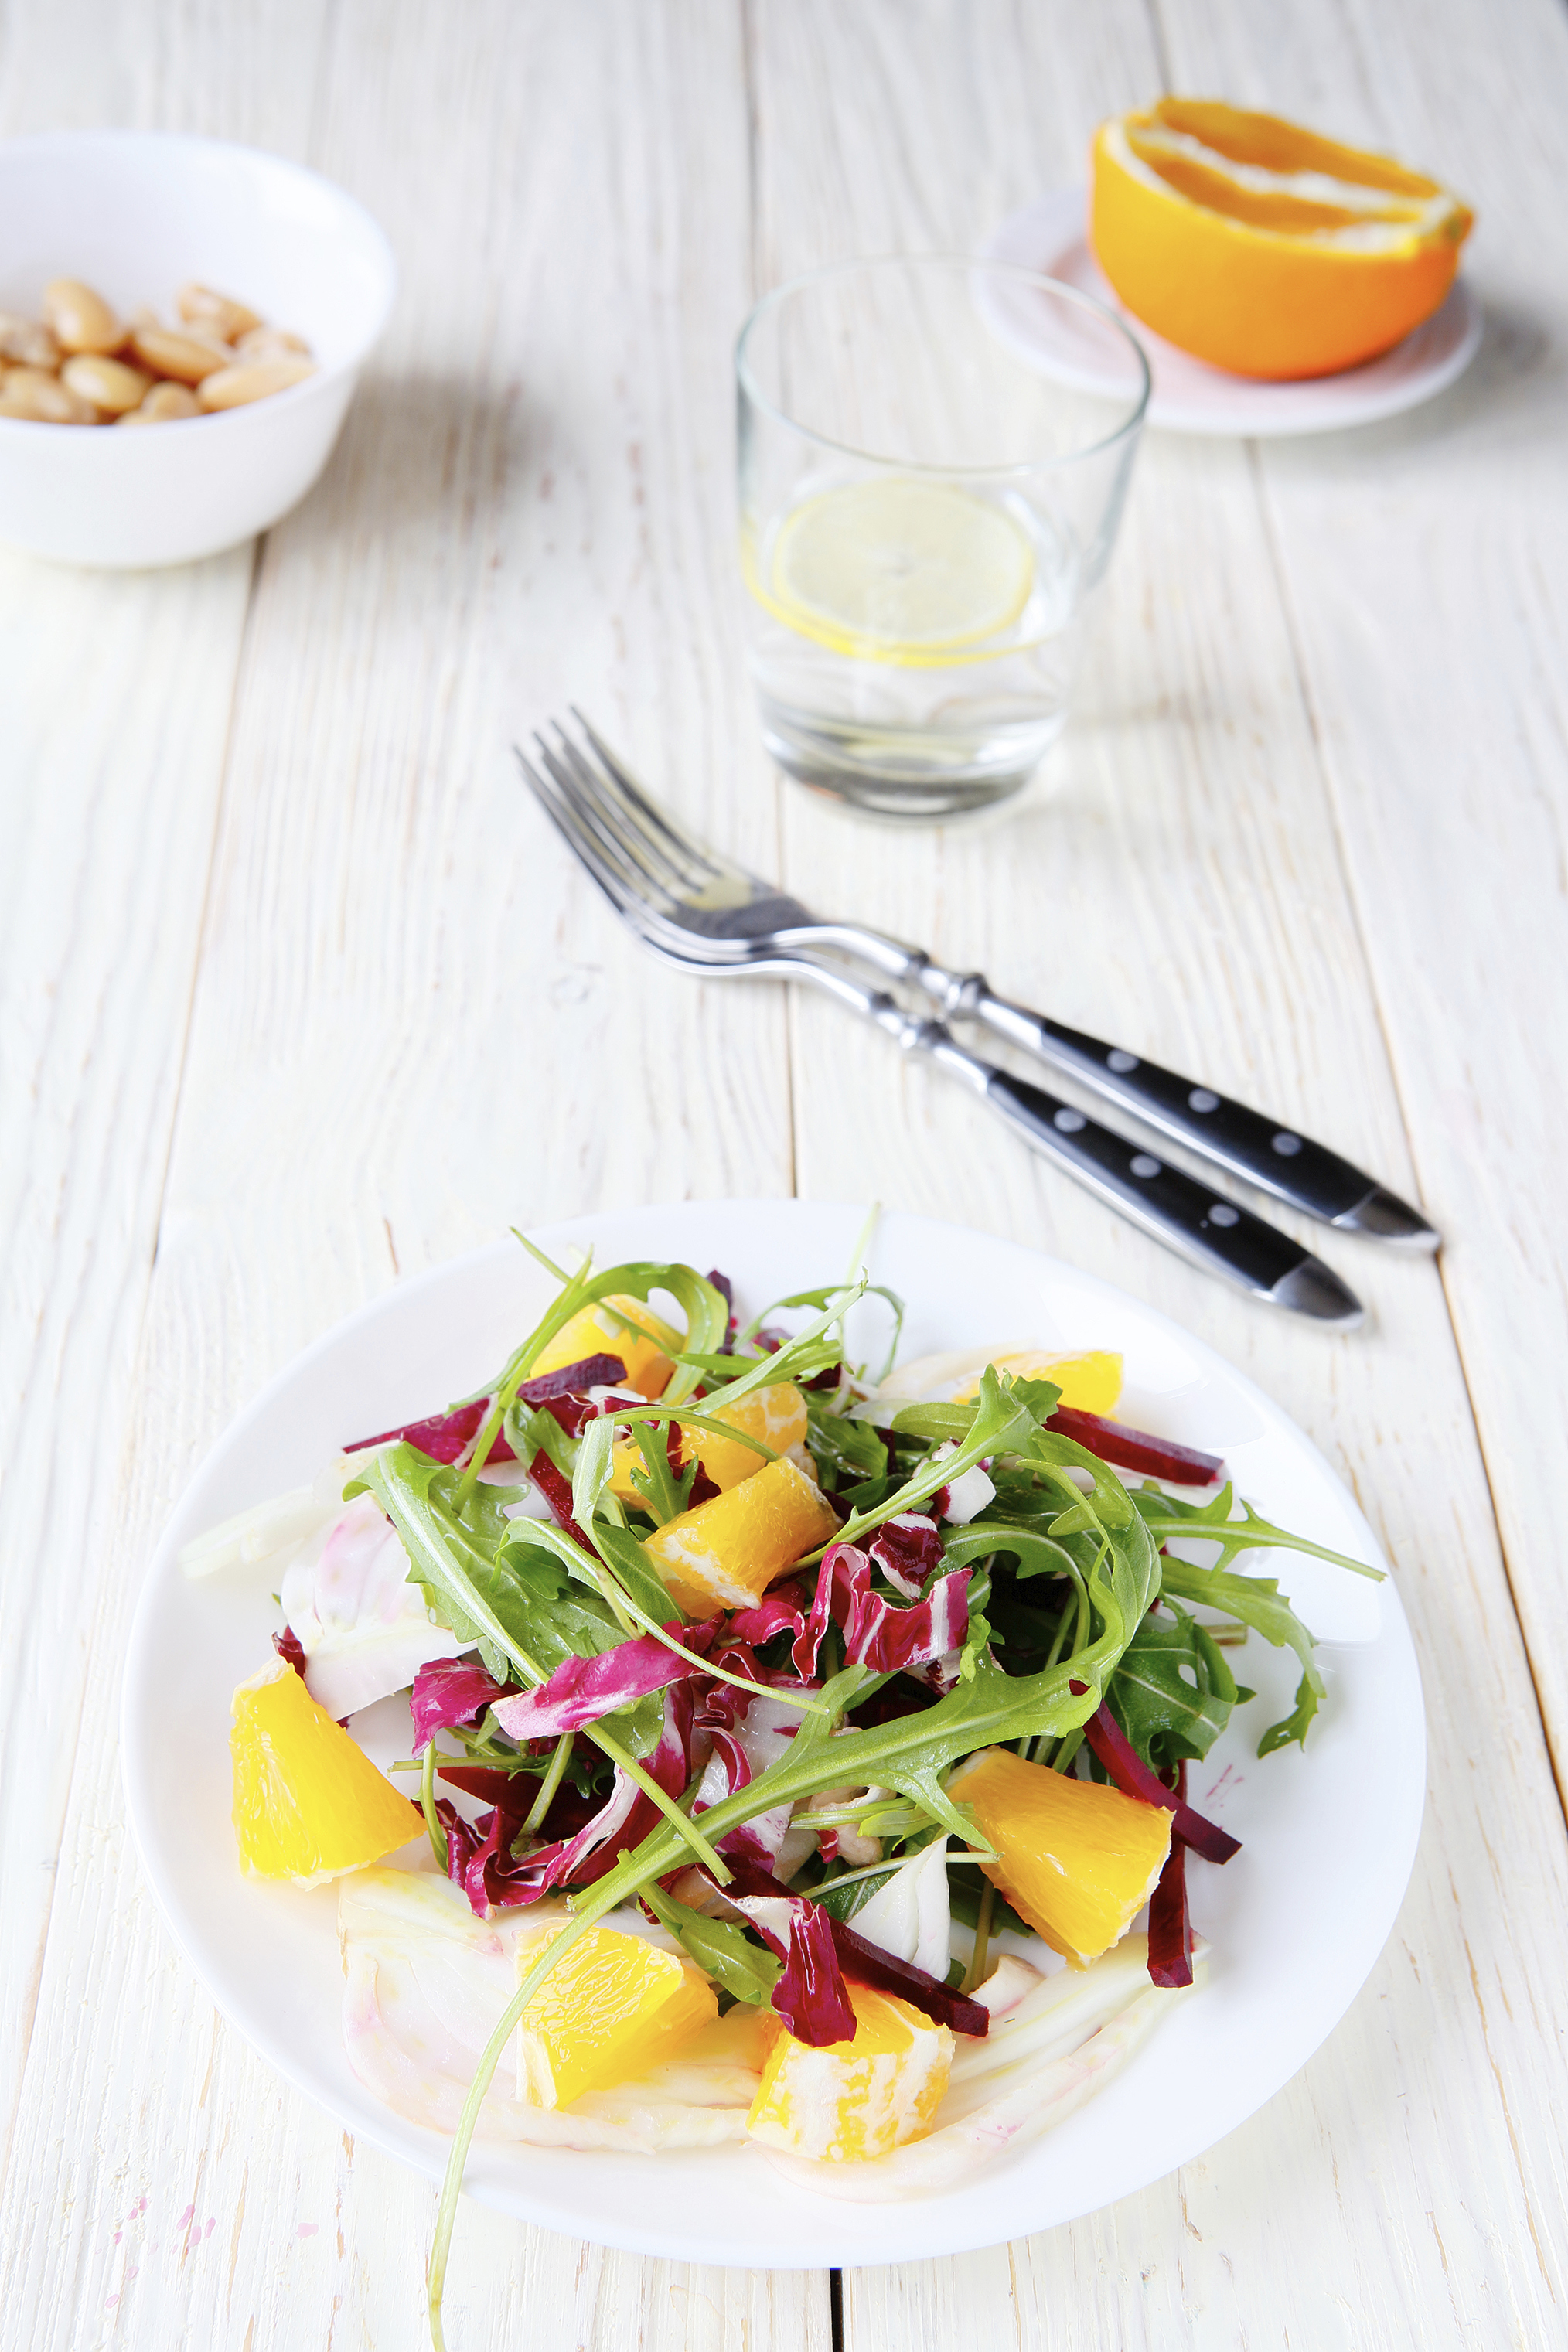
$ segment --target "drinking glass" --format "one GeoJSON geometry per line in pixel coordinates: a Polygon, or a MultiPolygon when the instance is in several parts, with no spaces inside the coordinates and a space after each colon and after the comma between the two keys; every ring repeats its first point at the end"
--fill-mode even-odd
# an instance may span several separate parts
{"type": "Polygon", "coordinates": [[[1149,369],[1136,341],[1109,310],[1072,288],[1014,265],[934,255],[830,264],[770,292],[751,313],[737,344],[741,528],[748,656],[767,749],[784,770],[830,796],[889,818],[931,819],[985,806],[1018,790],[1061,731],[1093,602],[1114,543],[1149,393],[1149,369]]]}

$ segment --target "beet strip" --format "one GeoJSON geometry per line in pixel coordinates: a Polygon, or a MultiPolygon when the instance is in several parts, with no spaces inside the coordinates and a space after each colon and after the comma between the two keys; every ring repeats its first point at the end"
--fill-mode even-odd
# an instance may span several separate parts
{"type": "MultiPolygon", "coordinates": [[[[1125,1792],[1173,1812],[1176,1833],[1194,1851],[1214,1863],[1226,1864],[1240,1848],[1240,1842],[1206,1819],[1165,1787],[1152,1769],[1139,1759],[1107,1705],[1102,1704],[1083,1727],[1086,1740],[1116,1785],[1125,1792]]],[[[1068,1686],[1075,1695],[1083,1695],[1089,1686],[1073,1681],[1068,1686]]]]}
{"type": "MultiPolygon", "coordinates": [[[[1180,1989],[1193,1983],[1191,1921],[1187,1900],[1184,1864],[1185,1845],[1182,1839],[1173,1835],[1171,1849],[1150,1902],[1148,1930],[1148,1975],[1154,1985],[1166,1989],[1180,1989]]],[[[1186,1768],[1184,1760],[1177,1766],[1175,1794],[1179,1803],[1185,1801],[1186,1768]]]]}
{"type": "Polygon", "coordinates": [[[1217,1485],[1225,1466],[1223,1459],[1078,1409],[1059,1407],[1043,1425],[1049,1431],[1065,1435],[1110,1465],[1190,1486],[1201,1486],[1217,1485]]]}
{"type": "Polygon", "coordinates": [[[594,1386],[614,1386],[625,1380],[626,1368],[621,1357],[601,1352],[521,1383],[517,1391],[518,1398],[530,1405],[542,1406],[552,1400],[575,1394],[584,1394],[594,1386]]]}
{"type": "Polygon", "coordinates": [[[835,1947],[845,1978],[902,1999],[937,2022],[976,2039],[988,2033],[989,2012],[984,2005],[947,1988],[914,1965],[897,1958],[857,1934],[849,1925],[834,1917],[832,1930],[835,1947]]]}

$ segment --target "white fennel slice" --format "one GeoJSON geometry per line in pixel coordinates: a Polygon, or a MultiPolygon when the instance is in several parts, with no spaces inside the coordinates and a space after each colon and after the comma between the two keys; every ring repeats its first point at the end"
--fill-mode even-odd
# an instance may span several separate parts
{"type": "MultiPolygon", "coordinates": [[[[1147,1937],[1131,1934],[1110,1953],[1081,1971],[1058,1971],[997,2016],[985,2038],[957,2037],[950,2084],[932,2131],[880,2158],[855,2164],[817,2161],[766,2148],[766,2159],[795,2184],[848,2202],[891,2202],[946,2191],[1005,2153],[1016,2152],[1062,2122],[1104,2085],[1184,1994],[1153,1987],[1147,1977],[1147,1937]]],[[[1205,1971],[1194,1966],[1194,1990],[1205,1971]]]]}
{"type": "MultiPolygon", "coordinates": [[[[565,1904],[548,1900],[487,1921],[475,1917],[462,1892],[434,1874],[374,1867],[349,1874],[339,1886],[339,1932],[345,1973],[343,2025],[346,2052],[357,2078],[376,2098],[407,2120],[453,2135],[484,2046],[517,1987],[516,1947],[567,1921],[565,1904]]],[[[518,2102],[510,2036],[481,2108],[476,2135],[483,2139],[651,2154],[741,2140],[761,2071],[742,2062],[745,2045],[737,2032],[719,2031],[639,2080],[584,2095],[565,2111],[533,2108],[518,2102]]],[[[674,1949],[671,1940],[631,1913],[616,1912],[604,1924],[674,1949]]]]}

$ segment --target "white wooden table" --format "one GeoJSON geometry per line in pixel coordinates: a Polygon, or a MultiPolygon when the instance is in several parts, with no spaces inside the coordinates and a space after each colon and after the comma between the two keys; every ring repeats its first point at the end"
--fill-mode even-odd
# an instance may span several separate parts
{"type": "Polygon", "coordinates": [[[453,2352],[1000,2347],[1353,2352],[1568,2344],[1563,2128],[1568,1872],[1553,1762],[1568,1732],[1563,1494],[1568,715],[1563,670],[1568,219],[1559,198],[1568,20],[1553,0],[1348,0],[1336,11],[1238,0],[54,0],[0,27],[0,133],[115,121],[224,134],[310,161],[363,197],[398,248],[405,291],[324,484],[266,543],[158,576],[89,576],[0,556],[3,1186],[0,2024],[6,2147],[0,2338],[31,2352],[417,2347],[433,2192],[286,2089],[219,2019],[166,1937],[126,1839],[114,1728],[125,1630],[148,1549],[195,1461],[257,1386],[347,1308],[513,1223],[687,1194],[882,1198],[1026,1239],[1104,1274],[1189,1322],[1280,1398],[1348,1478],[1394,1559],[1429,1697],[1430,1809],[1398,1930],[1346,2021],[1289,2090],[1198,2164],[1090,2221],[966,2258],[844,2274],[747,2274],[611,2254],[465,2210],[448,2308],[453,2352]],[[1049,795],[984,828],[869,837],[776,779],[759,750],[738,646],[728,354],[753,292],[816,259],[903,247],[971,248],[1017,203],[1078,177],[1095,121],[1167,86],[1271,105],[1435,166],[1476,200],[1487,343],[1458,387],[1405,421],[1298,446],[1148,440],[1089,677],[1049,795]],[[574,696],[682,807],[762,867],[992,973],[1012,992],[1285,1112],[1424,1202],[1448,1238],[1439,1265],[1329,1244],[1373,1314],[1347,1339],[1250,1309],[998,1139],[981,1110],[821,1005],[769,990],[707,994],[637,959],[513,785],[508,741],[574,696]]]}

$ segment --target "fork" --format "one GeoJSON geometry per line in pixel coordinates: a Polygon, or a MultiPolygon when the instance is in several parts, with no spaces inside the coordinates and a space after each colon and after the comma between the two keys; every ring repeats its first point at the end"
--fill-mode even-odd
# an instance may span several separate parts
{"type": "Polygon", "coordinates": [[[587,722],[575,713],[595,759],[557,726],[555,747],[537,734],[538,764],[517,748],[522,775],[551,820],[616,910],[646,947],[669,966],[697,977],[780,977],[805,980],[880,1028],[906,1053],[927,1056],[981,1096],[1015,1132],[1158,1240],[1258,1298],[1342,1328],[1363,1318],[1361,1303],[1329,1266],[1262,1220],[1040,1088],[968,1052],[941,1020],[909,1014],[887,991],[868,989],[833,964],[817,961],[787,936],[805,928],[814,946],[879,937],[854,927],[814,924],[795,903],[733,866],[710,858],[698,879],[695,858],[707,854],[621,771],[587,722]],[[803,923],[760,921],[754,939],[738,927],[780,907],[803,917],[803,923]]]}
{"type": "Polygon", "coordinates": [[[1415,1249],[1435,1250],[1441,1237],[1423,1215],[1363,1170],[1287,1124],[1136,1055],[996,995],[983,973],[950,971],[922,950],[860,925],[818,920],[795,899],[710,847],[648,794],[575,708],[586,751],[556,729],[580,814],[605,852],[628,859],[649,919],[675,933],[675,944],[700,942],[703,953],[746,961],[760,950],[847,956],[888,980],[913,986],[932,1001],[943,1019],[973,1019],[1173,1141],[1336,1229],[1415,1249]]]}

